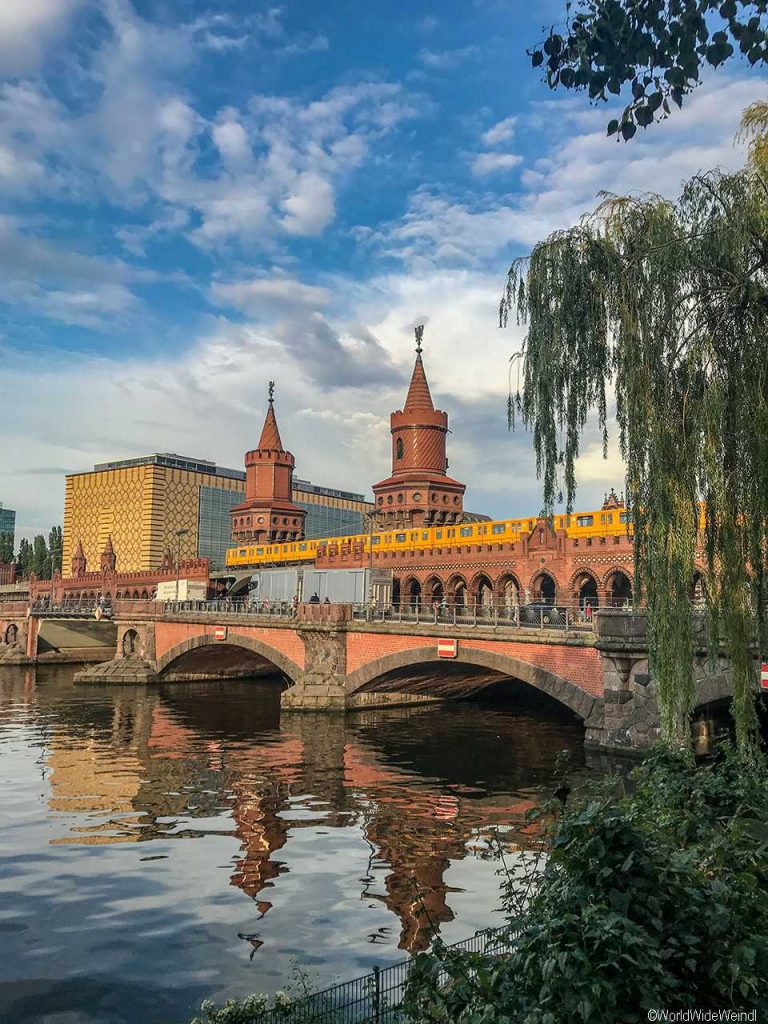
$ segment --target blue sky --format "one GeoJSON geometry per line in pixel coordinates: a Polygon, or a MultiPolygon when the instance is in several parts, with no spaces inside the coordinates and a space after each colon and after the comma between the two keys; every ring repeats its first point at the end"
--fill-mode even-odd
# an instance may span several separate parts
{"type": "MultiPolygon", "coordinates": [[[[743,157],[731,142],[741,108],[764,93],[764,82],[744,67],[714,73],[683,111],[625,146],[605,137],[606,110],[591,108],[585,98],[549,94],[524,54],[548,23],[562,18],[562,1],[478,0],[457,5],[417,2],[256,3],[131,0],[5,0],[0,7],[0,354],[2,365],[0,500],[17,509],[20,531],[34,532],[61,520],[64,475],[107,459],[169,450],[238,466],[260,430],[267,379],[276,379],[281,431],[302,475],[323,484],[363,490],[387,473],[389,411],[400,406],[412,363],[414,322],[426,321],[425,357],[435,399],[451,415],[451,472],[468,483],[467,507],[497,515],[526,513],[540,504],[527,435],[505,433],[504,408],[508,355],[520,342],[518,330],[499,331],[494,319],[508,261],[591,206],[598,189],[676,191],[682,178],[704,167],[737,165],[743,157]]],[[[589,505],[622,476],[615,452],[604,465],[593,437],[586,438],[580,504],[589,505]]]]}

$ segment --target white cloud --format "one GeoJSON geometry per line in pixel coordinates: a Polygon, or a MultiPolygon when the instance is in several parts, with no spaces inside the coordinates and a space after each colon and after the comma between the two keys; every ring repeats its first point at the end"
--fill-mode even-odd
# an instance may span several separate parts
{"type": "Polygon", "coordinates": [[[290,234],[303,235],[317,235],[331,221],[335,213],[334,192],[330,183],[318,174],[306,172],[298,176],[293,191],[283,200],[282,207],[286,215],[281,222],[284,230],[290,234]]]}
{"type": "Polygon", "coordinates": [[[492,152],[476,154],[471,163],[472,173],[479,177],[483,177],[493,174],[507,172],[518,166],[522,161],[522,156],[516,154],[492,152]]]}
{"type": "Polygon", "coordinates": [[[48,49],[65,30],[71,15],[80,4],[81,0],[3,0],[0,4],[0,74],[10,76],[24,76],[35,72],[40,68],[48,49]]]}
{"type": "Polygon", "coordinates": [[[471,45],[465,47],[440,51],[434,51],[427,48],[422,48],[418,55],[420,61],[427,67],[440,70],[449,70],[453,69],[465,61],[474,57],[480,52],[479,47],[471,45]]]}
{"type": "Polygon", "coordinates": [[[308,285],[289,277],[273,277],[228,283],[218,282],[211,287],[211,298],[219,305],[232,307],[258,317],[277,308],[282,311],[293,306],[305,306],[315,308],[329,304],[331,297],[330,291],[324,287],[308,285]]]}
{"type": "Polygon", "coordinates": [[[489,129],[484,132],[481,137],[482,143],[486,146],[493,146],[509,140],[513,137],[515,128],[518,118],[515,116],[510,116],[496,123],[489,129]]]}

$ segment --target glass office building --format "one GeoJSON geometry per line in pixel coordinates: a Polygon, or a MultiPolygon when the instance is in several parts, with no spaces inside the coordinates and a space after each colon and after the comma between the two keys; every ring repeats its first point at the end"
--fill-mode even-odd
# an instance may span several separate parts
{"type": "Polygon", "coordinates": [[[0,534],[10,534],[12,545],[15,551],[15,524],[16,512],[6,507],[0,502],[0,534]]]}

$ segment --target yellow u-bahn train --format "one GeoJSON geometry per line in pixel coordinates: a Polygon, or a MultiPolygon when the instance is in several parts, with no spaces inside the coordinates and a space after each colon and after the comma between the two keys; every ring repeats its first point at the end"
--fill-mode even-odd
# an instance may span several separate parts
{"type": "MultiPolygon", "coordinates": [[[[533,517],[418,528],[413,528],[340,536],[267,544],[257,544],[228,548],[225,566],[236,569],[265,566],[298,564],[314,562],[320,548],[331,545],[357,547],[367,554],[372,543],[374,552],[416,551],[440,546],[444,551],[472,544],[518,542],[535,528],[537,519],[533,517]]],[[[564,530],[569,538],[587,539],[631,534],[631,514],[623,507],[559,515],[553,516],[553,527],[557,530],[564,530]]]]}

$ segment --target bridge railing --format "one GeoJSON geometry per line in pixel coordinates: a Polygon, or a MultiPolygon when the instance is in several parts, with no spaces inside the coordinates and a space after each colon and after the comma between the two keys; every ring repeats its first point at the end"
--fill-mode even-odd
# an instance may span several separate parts
{"type": "Polygon", "coordinates": [[[589,632],[594,631],[594,616],[599,610],[597,606],[579,603],[563,603],[549,604],[542,603],[498,605],[466,605],[458,603],[443,603],[427,606],[419,604],[403,603],[382,607],[360,604],[353,606],[353,620],[376,623],[397,622],[434,625],[523,629],[574,630],[589,632]]]}
{"type": "Polygon", "coordinates": [[[104,602],[100,603],[92,600],[81,602],[50,603],[44,600],[39,600],[29,605],[30,614],[35,617],[54,618],[81,618],[86,617],[111,618],[114,614],[114,608],[112,604],[104,602]]]}

